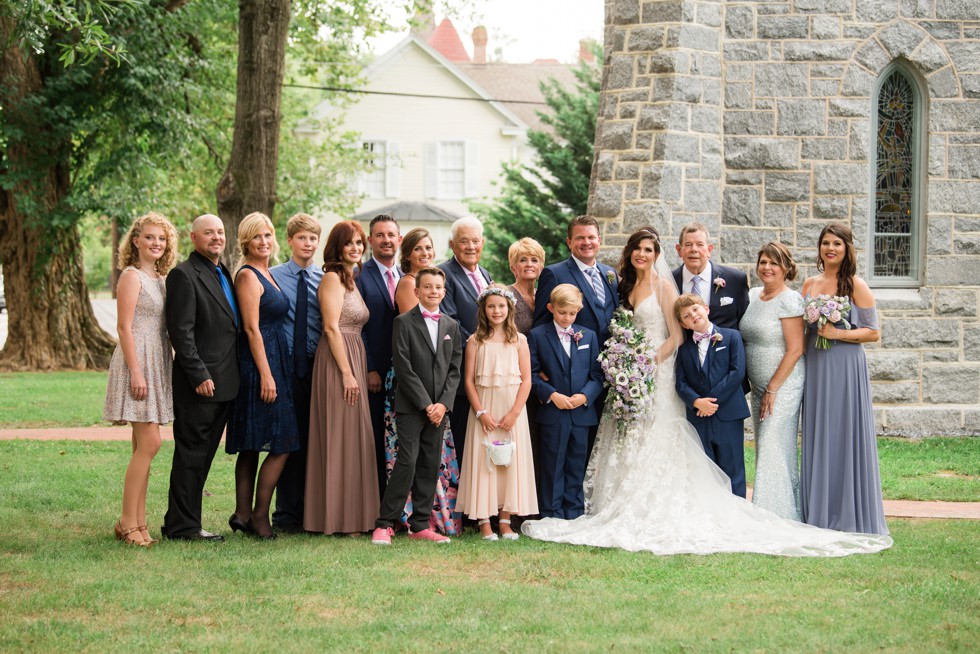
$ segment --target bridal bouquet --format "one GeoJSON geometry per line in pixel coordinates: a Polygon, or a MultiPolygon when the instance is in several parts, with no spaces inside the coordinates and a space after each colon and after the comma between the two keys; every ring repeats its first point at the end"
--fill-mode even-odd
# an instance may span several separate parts
{"type": "Polygon", "coordinates": [[[655,391],[654,373],[656,368],[653,350],[647,341],[643,331],[634,325],[632,311],[621,308],[615,311],[609,329],[609,338],[599,358],[609,391],[604,410],[611,411],[623,433],[627,425],[641,419],[652,404],[649,400],[655,391]]]}
{"type": "MultiPolygon", "coordinates": [[[[851,306],[848,296],[819,295],[810,300],[803,311],[807,322],[811,324],[816,323],[818,330],[828,323],[839,325],[846,329],[850,329],[850,325],[844,316],[849,314],[851,306]]],[[[829,350],[833,344],[831,340],[818,335],[816,342],[816,349],[829,350]]]]}

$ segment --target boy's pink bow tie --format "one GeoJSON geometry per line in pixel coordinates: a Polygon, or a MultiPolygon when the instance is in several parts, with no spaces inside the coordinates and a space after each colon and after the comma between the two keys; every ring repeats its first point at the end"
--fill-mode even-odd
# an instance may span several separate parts
{"type": "Polygon", "coordinates": [[[440,314],[435,312],[430,312],[424,309],[420,312],[424,318],[430,319],[436,321],[440,320],[440,314]]]}
{"type": "Polygon", "coordinates": [[[705,333],[701,333],[695,332],[694,335],[694,340],[697,344],[702,341],[711,337],[711,331],[705,333]]]}

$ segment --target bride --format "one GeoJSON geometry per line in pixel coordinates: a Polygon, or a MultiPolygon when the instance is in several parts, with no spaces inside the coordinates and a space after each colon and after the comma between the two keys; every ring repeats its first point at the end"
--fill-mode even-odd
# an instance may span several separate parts
{"type": "Polygon", "coordinates": [[[686,419],[684,406],[674,389],[674,355],[684,336],[672,309],[678,293],[662,256],[659,235],[652,227],[645,227],[630,235],[620,260],[620,297],[625,308],[634,311],[634,324],[644,331],[657,356],[656,387],[648,417],[627,425],[624,436],[610,410],[604,413],[587,471],[585,484],[586,514],[572,521],[551,518],[525,522],[521,530],[533,539],[650,552],[662,555],[685,553],[750,552],[787,556],[840,556],[881,551],[893,544],[888,536],[857,534],[821,529],[780,517],[732,494],[729,479],[704,453],[696,432],[686,419]]]}

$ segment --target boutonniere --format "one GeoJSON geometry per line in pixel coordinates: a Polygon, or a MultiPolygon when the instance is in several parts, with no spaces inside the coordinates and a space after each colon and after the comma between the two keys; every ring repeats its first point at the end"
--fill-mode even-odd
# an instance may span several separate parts
{"type": "Polygon", "coordinates": [[[721,276],[714,278],[713,282],[716,292],[726,287],[726,282],[721,276]]]}
{"type": "Polygon", "coordinates": [[[616,279],[615,272],[611,270],[606,272],[606,276],[607,282],[611,285],[615,284],[616,279]]]}
{"type": "Polygon", "coordinates": [[[572,334],[572,339],[576,344],[582,339],[584,335],[583,331],[580,330],[572,334]]]}
{"type": "Polygon", "coordinates": [[[710,339],[712,346],[716,346],[719,343],[723,341],[723,335],[719,332],[715,332],[710,339]]]}

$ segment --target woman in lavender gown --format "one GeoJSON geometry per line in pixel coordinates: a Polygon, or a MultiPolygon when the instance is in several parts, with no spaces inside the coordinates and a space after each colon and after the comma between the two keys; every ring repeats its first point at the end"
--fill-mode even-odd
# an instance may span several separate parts
{"type": "Polygon", "coordinates": [[[803,518],[808,524],[843,531],[885,535],[889,533],[883,511],[869,373],[863,343],[879,341],[879,328],[874,297],[866,282],[856,276],[856,258],[851,230],[842,224],[830,224],[823,229],[818,240],[818,275],[807,279],[803,285],[804,303],[821,295],[848,296],[852,310],[844,318],[847,322],[827,323],[821,328],[808,316],[805,389],[803,401],[801,487],[803,518]],[[818,335],[830,340],[831,349],[819,349],[815,343],[818,335]]]}

